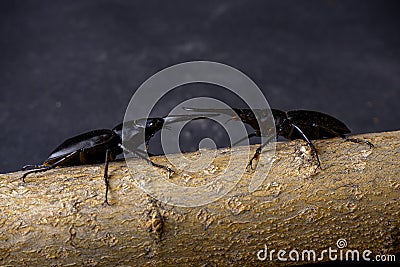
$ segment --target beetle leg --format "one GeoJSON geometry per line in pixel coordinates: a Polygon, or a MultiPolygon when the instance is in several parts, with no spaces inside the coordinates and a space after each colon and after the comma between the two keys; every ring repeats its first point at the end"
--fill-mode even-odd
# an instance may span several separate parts
{"type": "Polygon", "coordinates": [[[321,168],[321,166],[317,150],[316,149],[312,142],[307,137],[299,127],[293,124],[291,124],[292,127],[298,131],[303,138],[311,148],[317,160],[318,164],[317,168],[321,168]]]}
{"type": "Polygon", "coordinates": [[[111,151],[108,148],[106,151],[105,163],[104,170],[104,177],[105,187],[106,187],[104,203],[108,205],[110,205],[108,201],[108,192],[109,188],[108,173],[108,166],[109,164],[111,151]]]}
{"type": "MultiPolygon", "coordinates": [[[[136,154],[140,156],[138,157],[141,157],[147,161],[148,163],[155,167],[156,167],[167,170],[168,172],[168,178],[175,172],[170,168],[166,166],[159,164],[155,163],[149,159],[150,160],[148,161],[145,159],[148,159],[146,156],[140,155],[140,153],[138,153],[136,154]]],[[[148,154],[150,156],[149,154],[143,151],[145,153],[143,154],[148,154]]]]}
{"type": "Polygon", "coordinates": [[[25,170],[32,169],[36,169],[41,168],[44,166],[42,165],[27,165],[23,166],[21,170],[23,171],[25,170]]]}
{"type": "Polygon", "coordinates": [[[257,159],[258,161],[260,154],[261,156],[262,150],[262,148],[266,145],[268,144],[266,143],[258,147],[255,153],[251,159],[250,160],[247,166],[248,169],[249,167],[253,170],[256,168],[253,168],[253,160],[257,159]]]}
{"type": "Polygon", "coordinates": [[[33,173],[42,172],[46,171],[52,168],[50,164],[50,166],[45,166],[41,165],[43,166],[38,165],[38,168],[33,169],[23,174],[23,176],[21,178],[24,183],[25,183],[25,177],[29,174],[33,173]]]}
{"type": "Polygon", "coordinates": [[[260,154],[261,156],[262,150],[262,149],[270,143],[270,141],[275,137],[270,137],[266,142],[258,147],[255,153],[251,159],[250,160],[247,166],[247,168],[249,167],[254,170],[253,165],[253,160],[257,159],[258,161],[260,154]]]}
{"type": "Polygon", "coordinates": [[[78,153],[80,153],[80,150],[76,150],[78,151],[75,151],[62,158],[54,163],[48,166],[46,166],[42,165],[35,169],[33,169],[25,173],[21,178],[24,183],[25,181],[25,177],[29,174],[33,173],[42,172],[52,169],[60,165],[71,158],[73,156],[78,153]]]}
{"type": "Polygon", "coordinates": [[[359,139],[355,138],[350,138],[346,136],[328,128],[323,126],[317,125],[315,126],[322,129],[325,131],[335,135],[336,136],[341,138],[347,141],[349,141],[355,143],[361,143],[366,144],[371,148],[375,147],[374,146],[372,143],[366,140],[359,139]]]}
{"type": "Polygon", "coordinates": [[[144,154],[147,154],[150,158],[150,156],[154,156],[154,154],[148,152],[149,147],[149,143],[150,139],[146,141],[145,142],[146,151],[144,150],[142,150],[138,148],[134,149],[144,154]]]}
{"type": "Polygon", "coordinates": [[[346,136],[343,138],[347,141],[349,141],[355,143],[361,143],[366,144],[370,147],[368,148],[372,148],[375,146],[372,143],[366,140],[359,139],[355,138],[350,138],[346,136]]]}
{"type": "Polygon", "coordinates": [[[139,153],[141,152],[137,151],[134,151],[130,150],[122,145],[119,146],[125,151],[129,153],[131,153],[137,156],[153,166],[164,169],[168,171],[168,178],[170,175],[171,174],[175,172],[170,168],[166,166],[161,165],[153,162],[147,157],[139,153]]]}

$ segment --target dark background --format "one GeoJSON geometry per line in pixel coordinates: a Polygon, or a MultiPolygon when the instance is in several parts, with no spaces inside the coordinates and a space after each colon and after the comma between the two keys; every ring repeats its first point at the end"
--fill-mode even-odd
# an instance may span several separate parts
{"type": "MultiPolygon", "coordinates": [[[[0,155],[0,172],[16,171],[24,164],[42,162],[55,147],[67,138],[96,128],[111,128],[122,121],[126,107],[136,88],[157,71],[174,64],[194,60],[207,60],[225,63],[241,70],[254,80],[263,91],[272,107],[287,110],[300,108],[321,111],[332,115],[344,121],[354,133],[394,130],[399,129],[400,113],[400,22],[398,1],[211,1],[53,1],[10,1],[1,0],[0,5],[0,155]]],[[[159,116],[166,115],[175,102],[158,107],[159,116]]],[[[190,96],[189,90],[175,94],[174,101],[190,96]]]]}

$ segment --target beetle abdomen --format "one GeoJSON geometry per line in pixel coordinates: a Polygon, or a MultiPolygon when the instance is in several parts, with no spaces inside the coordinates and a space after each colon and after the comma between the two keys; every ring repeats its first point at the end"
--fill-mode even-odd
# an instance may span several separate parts
{"type": "Polygon", "coordinates": [[[45,166],[51,165],[63,158],[69,157],[61,166],[68,166],[89,163],[99,163],[104,162],[106,150],[114,146],[120,142],[120,137],[111,130],[103,129],[101,130],[95,130],[70,138],[65,141],[55,149],[44,163],[45,166]]]}
{"type": "MultiPolygon", "coordinates": [[[[342,135],[350,133],[350,131],[346,125],[341,121],[327,114],[319,112],[314,111],[302,110],[295,110],[287,112],[289,121],[293,124],[299,127],[304,133],[307,136],[311,139],[316,139],[336,137],[337,135],[332,132],[335,132],[342,135]]],[[[297,139],[297,133],[296,136],[297,139]]]]}

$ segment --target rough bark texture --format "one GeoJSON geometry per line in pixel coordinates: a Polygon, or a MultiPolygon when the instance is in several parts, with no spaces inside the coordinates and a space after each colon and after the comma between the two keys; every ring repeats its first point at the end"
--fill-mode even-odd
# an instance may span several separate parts
{"type": "MultiPolygon", "coordinates": [[[[370,250],[375,254],[391,254],[400,252],[400,131],[359,136],[374,143],[374,148],[337,139],[314,141],[320,156],[322,169],[315,170],[315,161],[305,143],[298,140],[286,143],[278,143],[273,165],[261,187],[252,194],[247,190],[251,172],[244,175],[236,187],[224,197],[208,205],[192,208],[177,207],[164,204],[148,196],[136,186],[124,162],[111,163],[109,168],[110,178],[110,206],[103,205],[104,187],[102,165],[60,168],[27,177],[25,185],[19,179],[22,172],[0,175],[0,265],[21,266],[44,266],[53,265],[70,266],[87,265],[114,266],[118,265],[161,266],[193,265],[218,266],[291,265],[305,262],[282,262],[269,260],[261,261],[257,260],[257,253],[267,245],[269,250],[295,250],[313,249],[318,253],[327,248],[337,249],[336,241],[341,238],[347,241],[347,249],[370,250]]],[[[212,167],[195,176],[178,173],[170,177],[171,181],[192,186],[202,183],[223,169],[223,165],[229,156],[226,149],[217,150],[217,159],[212,167]]],[[[134,159],[137,167],[133,174],[158,177],[166,173],[139,160],[134,159]]],[[[235,156],[241,157],[243,147],[234,150],[235,156]]],[[[159,163],[166,163],[161,157],[152,159],[159,163]]],[[[257,168],[265,168],[261,161],[257,168]]]]}

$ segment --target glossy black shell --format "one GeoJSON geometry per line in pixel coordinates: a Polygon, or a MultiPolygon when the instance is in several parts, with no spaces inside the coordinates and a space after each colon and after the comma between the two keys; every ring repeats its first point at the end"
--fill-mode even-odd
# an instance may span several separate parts
{"type": "MultiPolygon", "coordinates": [[[[276,109],[271,109],[274,118],[276,129],[276,134],[291,140],[298,139],[305,139],[295,128],[294,125],[301,129],[307,138],[312,139],[319,139],[335,137],[350,133],[350,131],[344,123],[337,119],[327,114],[315,111],[303,110],[294,110],[286,112],[276,109]]],[[[259,126],[255,114],[261,118],[268,116],[268,113],[263,110],[239,109],[233,108],[240,120],[252,127],[255,131],[256,137],[261,135],[259,126]]],[[[230,109],[212,109],[190,108],[185,108],[183,109],[198,112],[215,112],[230,115],[234,115],[230,109]]]]}
{"type": "Polygon", "coordinates": [[[84,164],[88,164],[101,163],[105,161],[105,156],[107,149],[110,149],[113,155],[122,153],[122,149],[118,145],[121,141],[120,137],[116,133],[111,130],[106,129],[96,130],[81,134],[66,140],[52,152],[44,163],[44,165],[50,165],[67,156],[74,152],[80,151],[61,165],[68,166],[84,164]]]}
{"type": "MultiPolygon", "coordinates": [[[[302,110],[295,110],[286,112],[287,116],[287,120],[292,124],[298,126],[309,139],[317,139],[337,137],[338,136],[331,131],[333,131],[341,135],[350,133],[350,131],[346,125],[341,121],[327,114],[319,112],[314,111],[302,110]]],[[[296,131],[292,131],[292,134],[289,136],[281,135],[290,139],[295,139],[302,138],[300,134],[296,131]]]]}

